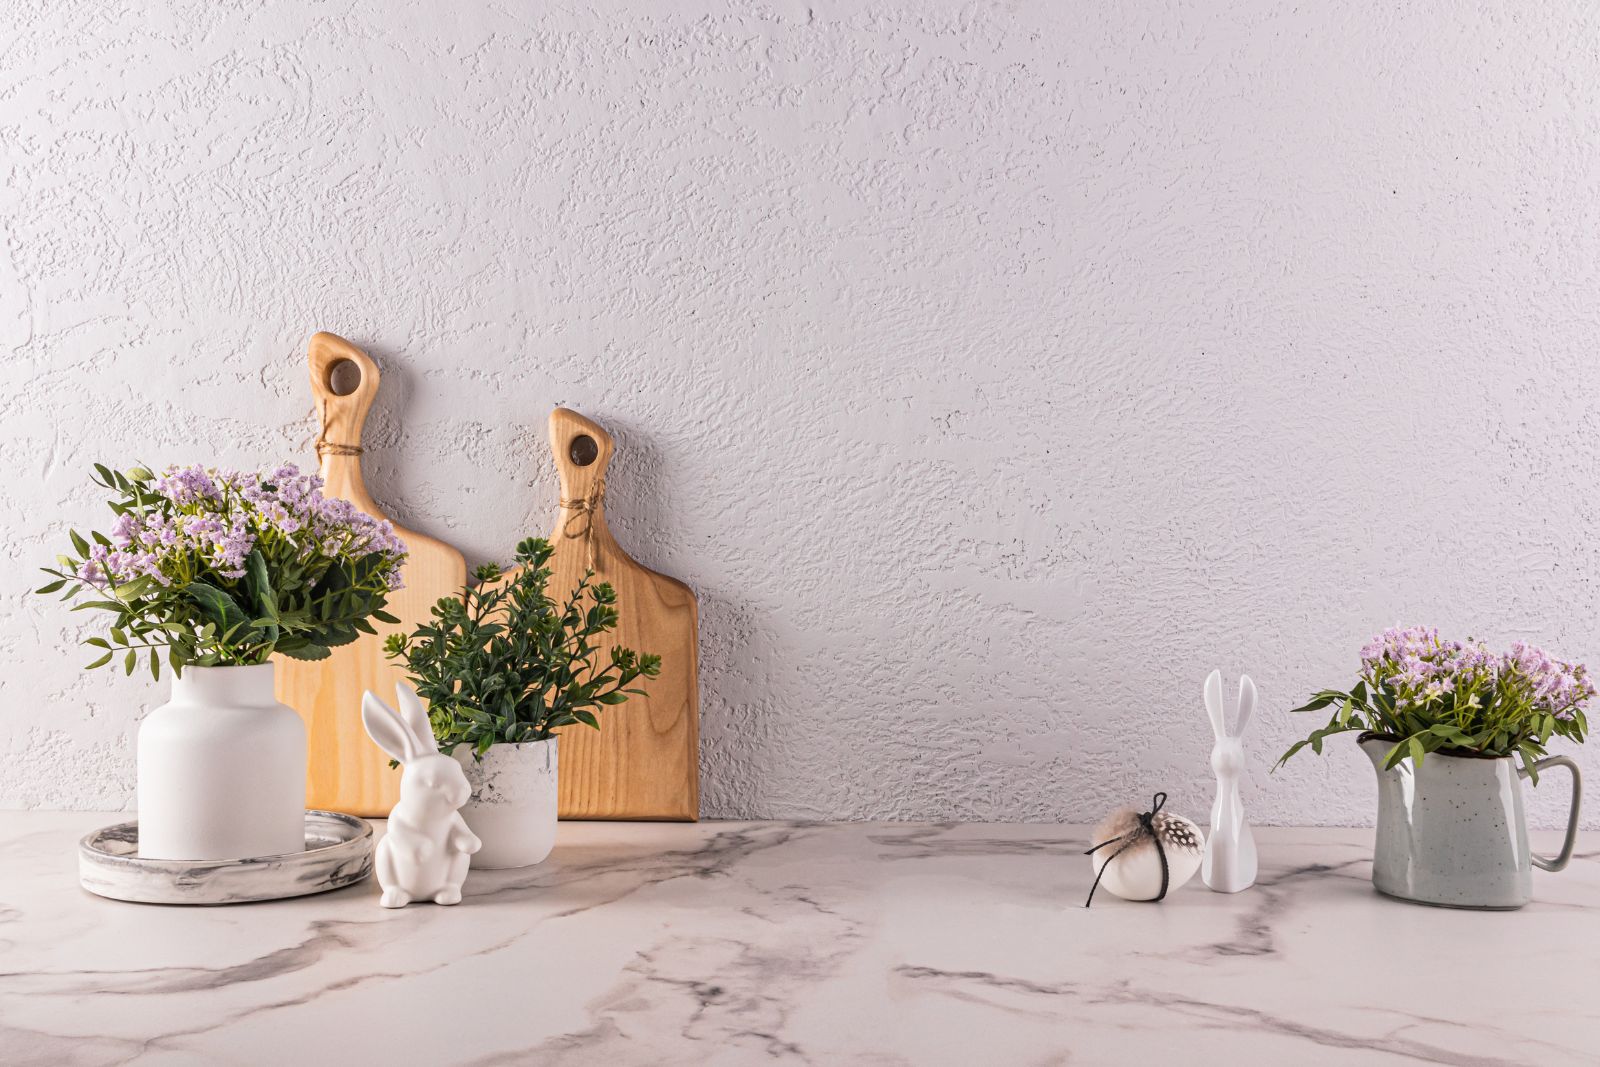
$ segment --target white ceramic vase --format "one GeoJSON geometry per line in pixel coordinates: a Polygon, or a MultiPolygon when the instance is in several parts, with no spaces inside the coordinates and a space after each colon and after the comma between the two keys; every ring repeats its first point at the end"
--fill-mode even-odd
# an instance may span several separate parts
{"type": "Polygon", "coordinates": [[[458,746],[453,753],[462,766],[472,790],[472,797],[459,811],[474,835],[482,841],[482,848],[471,857],[470,866],[475,869],[515,868],[539,863],[547,857],[554,844],[557,820],[558,737],[536,742],[494,745],[480,758],[475,758],[469,746],[458,746]]]}
{"type": "Polygon", "coordinates": [[[297,712],[274,699],[274,665],[188,667],[173,680],[170,701],[152,711],[140,726],[137,751],[138,849],[140,857],[179,860],[258,858],[302,852],[305,844],[306,732],[297,712]]]}

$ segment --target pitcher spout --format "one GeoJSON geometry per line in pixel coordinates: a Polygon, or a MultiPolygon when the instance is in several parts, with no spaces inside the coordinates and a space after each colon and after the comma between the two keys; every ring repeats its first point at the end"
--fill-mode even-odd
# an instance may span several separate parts
{"type": "Polygon", "coordinates": [[[1358,739],[1358,746],[1369,758],[1380,778],[1391,771],[1386,771],[1384,765],[1387,755],[1394,745],[1394,741],[1384,739],[1372,734],[1362,733],[1358,739]]]}

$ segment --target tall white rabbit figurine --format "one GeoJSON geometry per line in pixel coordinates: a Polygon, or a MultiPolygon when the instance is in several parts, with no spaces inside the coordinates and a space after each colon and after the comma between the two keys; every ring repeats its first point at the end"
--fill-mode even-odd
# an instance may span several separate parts
{"type": "Polygon", "coordinates": [[[382,888],[381,907],[397,908],[419,899],[452,906],[462,900],[461,886],[467,874],[470,855],[480,850],[482,842],[472,833],[457,810],[470,798],[472,792],[459,762],[439,752],[423,704],[412,688],[400,682],[396,689],[400,709],[397,713],[368,690],[363,697],[362,720],[370,739],[403,765],[400,799],[389,815],[386,835],[377,846],[375,868],[382,888]]]}
{"type": "Polygon", "coordinates": [[[1256,847],[1251,829],[1245,818],[1240,797],[1239,778],[1245,769],[1245,756],[1241,737],[1255,707],[1257,694],[1252,680],[1247,676],[1240,676],[1237,714],[1231,731],[1227,726],[1224,714],[1221,671],[1214,670],[1205,681],[1203,695],[1216,740],[1210,760],[1218,783],[1211,815],[1211,825],[1202,860],[1202,880],[1213,891],[1231,893],[1246,889],[1255,883],[1258,868],[1256,847]]]}

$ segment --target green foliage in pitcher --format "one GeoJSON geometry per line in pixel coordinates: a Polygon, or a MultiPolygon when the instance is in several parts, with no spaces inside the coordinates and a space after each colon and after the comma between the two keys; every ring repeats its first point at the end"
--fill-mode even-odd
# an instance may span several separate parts
{"type": "Polygon", "coordinates": [[[389,522],[370,518],[348,502],[322,496],[322,480],[289,464],[260,475],[195,467],[169,468],[160,477],[141,467],[122,473],[96,464],[94,482],[113,493],[109,505],[116,518],[109,534],[68,532],[74,553],[59,556],[57,568],[43,568],[55,579],[36,591],[78,601],[72,610],[96,609],[110,613],[109,633],[84,641],[100,653],[89,668],[115,662],[131,674],[144,655],[153,677],[159,678],[162,654],[172,667],[262,664],[275,653],[308,660],[327,658],[331,648],[375,632],[369,620],[399,621],[383,611],[388,593],[399,588],[406,551],[389,522]]]}
{"type": "Polygon", "coordinates": [[[405,663],[417,692],[428,702],[431,723],[442,752],[467,743],[480,755],[496,744],[546,740],[557,727],[580,724],[598,728],[597,712],[644,693],[631,685],[659,674],[661,657],[615,646],[602,659],[595,641],[617,625],[616,593],[608,583],[592,584],[593,572],[588,572],[566,600],[558,604],[547,595],[552,547],[545,539],[529,538],[517,545],[514,561],[522,568],[508,577],[496,563],[475,568],[474,581],[459,597],[441,598],[431,610],[432,619],[409,634],[393,634],[386,641],[386,654],[405,663]]]}
{"type": "Polygon", "coordinates": [[[1584,666],[1556,660],[1540,649],[1518,641],[1504,654],[1493,654],[1480,643],[1443,640],[1434,628],[1390,628],[1362,649],[1360,679],[1349,691],[1321,690],[1294,713],[1335,708],[1329,723],[1289,749],[1279,760],[1279,767],[1307,744],[1319,755],[1326,736],[1357,730],[1394,743],[1383,764],[1389,769],[1408,757],[1420,765],[1428,752],[1493,758],[1518,754],[1536,785],[1535,763],[1546,754],[1546,745],[1553,735],[1582,743],[1588,726],[1581,706],[1596,694],[1584,666]]]}

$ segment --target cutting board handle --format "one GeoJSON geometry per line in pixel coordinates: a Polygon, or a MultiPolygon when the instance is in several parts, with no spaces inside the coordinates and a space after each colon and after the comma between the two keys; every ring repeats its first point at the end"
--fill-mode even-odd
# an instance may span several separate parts
{"type": "Polygon", "coordinates": [[[556,532],[558,538],[580,539],[585,542],[587,567],[599,570],[599,561],[605,553],[616,550],[605,522],[603,509],[606,473],[614,448],[612,436],[596,423],[569,409],[557,407],[552,413],[549,422],[549,438],[560,478],[561,496],[556,532]]]}
{"type": "Polygon", "coordinates": [[[379,387],[380,376],[376,363],[361,349],[333,333],[317,332],[307,345],[310,379],[321,428],[316,444],[326,494],[347,499],[367,513],[377,513],[377,505],[367,492],[362,475],[360,458],[363,426],[379,387]]]}
{"type": "Polygon", "coordinates": [[[607,468],[614,450],[614,443],[611,435],[596,423],[569,409],[557,407],[552,413],[549,422],[549,437],[559,474],[563,501],[591,503],[596,511],[601,505],[607,468]]]}

